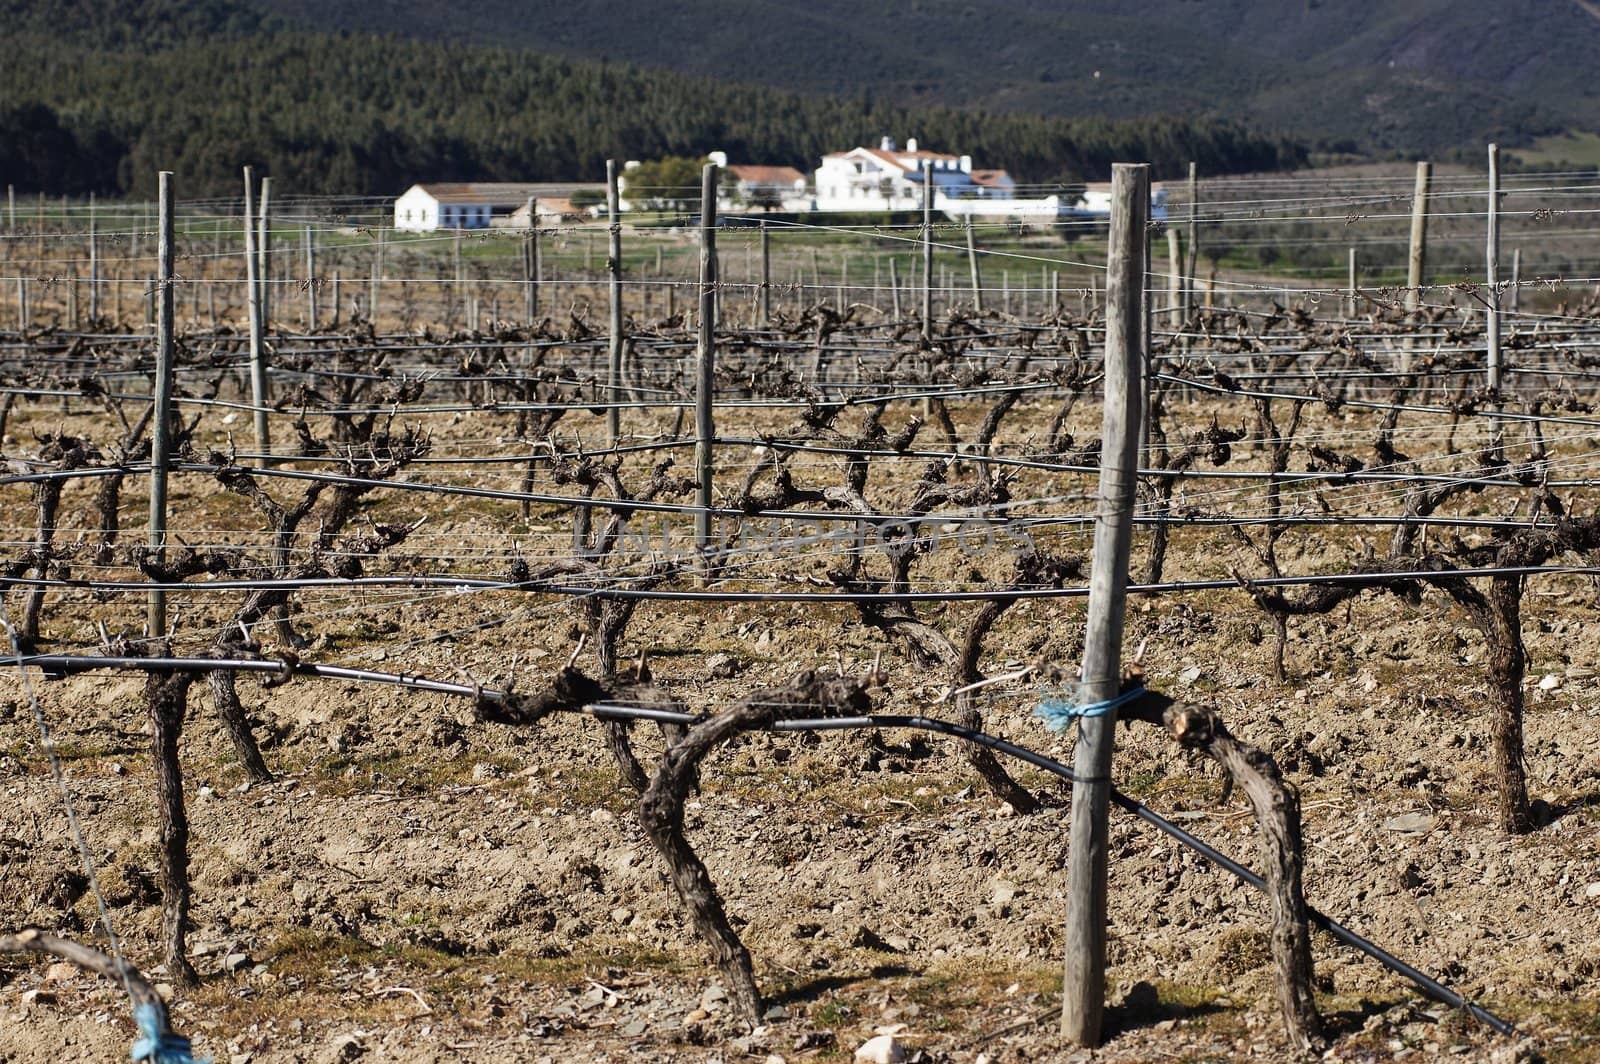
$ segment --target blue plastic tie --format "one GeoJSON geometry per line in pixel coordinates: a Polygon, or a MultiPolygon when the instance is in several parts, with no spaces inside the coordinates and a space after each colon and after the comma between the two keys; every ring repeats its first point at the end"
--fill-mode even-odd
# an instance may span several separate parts
{"type": "Polygon", "coordinates": [[[196,1058],[192,1055],[191,1042],[168,1029],[164,1009],[155,1003],[143,1003],[133,1009],[133,1018],[142,1035],[131,1047],[130,1058],[135,1061],[148,1061],[152,1064],[210,1064],[210,1058],[196,1058]]]}
{"type": "Polygon", "coordinates": [[[1047,727],[1057,732],[1067,730],[1079,719],[1104,716],[1144,695],[1147,690],[1142,686],[1138,686],[1120,694],[1111,699],[1088,704],[1080,704],[1060,698],[1048,698],[1041,701],[1033,715],[1043,720],[1047,727]]]}

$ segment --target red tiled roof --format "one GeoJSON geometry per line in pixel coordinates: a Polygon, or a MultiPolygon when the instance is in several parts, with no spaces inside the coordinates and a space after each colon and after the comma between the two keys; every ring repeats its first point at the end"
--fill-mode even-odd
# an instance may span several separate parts
{"type": "Polygon", "coordinates": [[[604,185],[537,183],[456,182],[448,183],[425,183],[418,185],[440,203],[463,204],[487,204],[492,206],[513,208],[525,204],[529,197],[543,198],[568,195],[581,188],[603,189],[604,185]]]}
{"type": "Polygon", "coordinates": [[[787,166],[757,165],[740,165],[728,165],[727,170],[735,175],[740,181],[757,185],[780,186],[791,186],[805,180],[804,175],[795,168],[787,166]]]}

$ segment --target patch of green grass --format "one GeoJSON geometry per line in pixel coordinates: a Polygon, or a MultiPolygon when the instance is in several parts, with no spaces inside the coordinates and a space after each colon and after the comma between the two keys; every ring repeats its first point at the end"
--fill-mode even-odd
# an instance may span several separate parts
{"type": "Polygon", "coordinates": [[[636,796],[624,787],[614,764],[608,761],[595,766],[568,764],[560,766],[540,766],[535,774],[527,779],[522,801],[530,808],[537,809],[550,806],[580,810],[605,809],[617,815],[625,815],[633,810],[636,796]]]}
{"type": "Polygon", "coordinates": [[[1570,130],[1563,133],[1544,136],[1536,139],[1530,147],[1508,152],[1516,161],[1528,166],[1551,166],[1559,164],[1569,164],[1577,166],[1600,166],[1600,133],[1585,131],[1570,130]]]}

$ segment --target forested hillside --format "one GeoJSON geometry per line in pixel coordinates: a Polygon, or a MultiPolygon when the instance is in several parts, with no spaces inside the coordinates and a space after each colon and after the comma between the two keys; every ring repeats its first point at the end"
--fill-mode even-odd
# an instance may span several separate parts
{"type": "Polygon", "coordinates": [[[676,0],[672,3],[573,4],[564,0],[479,0],[466,6],[425,0],[254,0],[323,27],[379,29],[421,37],[517,43],[574,56],[602,56],[694,73],[800,89],[869,90],[886,99],[1063,115],[1228,117],[1290,131],[1316,145],[1374,152],[1434,152],[1520,137],[1562,125],[1600,126],[1600,8],[1589,0],[1140,0],[928,0],[876,5],[847,0],[676,0]]]}
{"type": "Polygon", "coordinates": [[[594,60],[573,60],[506,48],[301,30],[233,0],[139,0],[96,5],[90,0],[0,0],[0,23],[13,28],[0,80],[0,177],[23,190],[149,194],[160,167],[180,172],[185,196],[233,192],[240,163],[255,162],[299,192],[393,194],[415,179],[597,179],[607,157],[645,158],[725,149],[732,158],[814,167],[820,153],[890,134],[969,152],[987,165],[1005,166],[1026,182],[1051,182],[1104,176],[1112,159],[1149,159],[1161,174],[1174,175],[1193,158],[1209,173],[1278,168],[1304,159],[1299,145],[1223,120],[1064,118],[909,105],[883,97],[800,94],[594,60]]]}

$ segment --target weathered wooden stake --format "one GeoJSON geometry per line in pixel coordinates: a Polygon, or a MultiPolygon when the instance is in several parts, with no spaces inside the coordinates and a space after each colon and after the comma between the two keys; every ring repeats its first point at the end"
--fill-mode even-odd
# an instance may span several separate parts
{"type": "MultiPolygon", "coordinates": [[[[760,223],[759,249],[760,259],[759,323],[763,327],[770,325],[770,297],[771,293],[770,276],[770,237],[767,222],[764,218],[760,223]]],[[[659,261],[660,250],[658,246],[657,252],[659,261]]]]}
{"type": "Polygon", "coordinates": [[[541,271],[537,207],[537,198],[529,197],[527,201],[528,225],[524,251],[525,301],[525,319],[531,328],[539,316],[539,275],[541,271]]]}
{"type": "Polygon", "coordinates": [[[270,434],[267,407],[270,398],[264,350],[263,288],[259,276],[263,263],[257,244],[257,219],[254,213],[254,175],[252,166],[244,167],[244,222],[246,273],[246,294],[248,317],[250,370],[253,417],[257,451],[264,456],[270,452],[270,434]]]}
{"type": "Polygon", "coordinates": [[[901,289],[896,260],[892,255],[889,259],[889,280],[892,304],[891,309],[893,319],[898,322],[901,316],[901,289]]]}
{"type": "Polygon", "coordinates": [[[609,240],[607,268],[609,279],[609,339],[607,433],[609,446],[615,447],[620,437],[620,404],[621,399],[623,338],[622,287],[622,252],[618,178],[616,160],[607,160],[606,167],[609,240]]]}
{"type": "Polygon", "coordinates": [[[933,265],[932,220],[933,189],[931,160],[924,160],[922,164],[923,187],[922,191],[923,225],[922,239],[923,279],[921,336],[925,346],[930,345],[933,333],[933,265]]]}
{"type": "MultiPolygon", "coordinates": [[[[1106,366],[1101,465],[1080,698],[1087,703],[1109,700],[1118,693],[1125,590],[1131,541],[1144,355],[1140,348],[1144,295],[1143,258],[1150,198],[1148,164],[1114,164],[1107,281],[1106,366]]],[[[1075,757],[1069,851],[1069,886],[1062,1012],[1063,1035],[1078,1045],[1095,1046],[1100,1042],[1105,993],[1105,973],[1109,783],[1116,723],[1115,712],[1080,720],[1075,757]]]]}
{"type": "MultiPolygon", "coordinates": [[[[1186,324],[1194,312],[1199,243],[1198,236],[1198,192],[1197,163],[1190,161],[1188,179],[1187,259],[1184,273],[1182,321],[1186,324]]],[[[1192,338],[1185,334],[1182,343],[1182,350],[1188,352],[1192,338]]]]}
{"type": "Polygon", "coordinates": [[[972,216],[969,212],[966,218],[966,239],[970,270],[970,277],[974,310],[979,316],[984,312],[980,262],[975,243],[975,236],[972,216]]]}
{"type": "MultiPolygon", "coordinates": [[[[1410,236],[1407,291],[1405,305],[1408,320],[1415,321],[1421,306],[1421,297],[1425,275],[1427,215],[1431,181],[1431,163],[1421,160],[1417,163],[1410,236]]],[[[1402,369],[1410,369],[1411,344],[1409,340],[1404,351],[1402,369]]]]}
{"type": "Polygon", "coordinates": [[[454,275],[449,304],[450,308],[448,317],[452,327],[465,303],[466,290],[462,254],[463,231],[458,228],[453,233],[452,247],[454,275]]]}
{"type": "Polygon", "coordinates": [[[708,162],[703,168],[700,231],[698,358],[696,397],[696,443],[697,511],[695,517],[696,545],[703,563],[709,562],[711,542],[711,509],[713,498],[713,396],[715,380],[715,360],[716,290],[718,283],[718,261],[716,249],[718,166],[708,162]]]}
{"type": "Polygon", "coordinates": [[[1358,312],[1358,254],[1356,248],[1350,247],[1348,251],[1348,296],[1346,312],[1346,317],[1353,320],[1358,312]]]}
{"type": "Polygon", "coordinates": [[[258,258],[257,283],[260,289],[259,303],[260,309],[259,315],[260,325],[263,334],[269,330],[272,318],[273,292],[271,285],[271,267],[273,261],[271,257],[272,235],[270,217],[271,177],[263,177],[260,184],[259,227],[256,250],[258,258]]]}
{"type": "Polygon", "coordinates": [[[1175,331],[1181,328],[1186,319],[1183,269],[1179,235],[1176,228],[1169,226],[1166,231],[1169,256],[1168,295],[1168,320],[1175,331]]]}
{"type": "Polygon", "coordinates": [[[317,284],[315,262],[315,237],[313,227],[309,224],[304,227],[304,245],[306,276],[305,280],[307,299],[307,332],[315,332],[318,320],[317,284]]]}
{"type": "Polygon", "coordinates": [[[379,226],[375,232],[374,253],[368,300],[367,316],[374,329],[377,329],[378,316],[380,308],[381,287],[384,274],[384,256],[385,230],[379,226]]]}
{"type": "MultiPolygon", "coordinates": [[[[1487,382],[1491,397],[1491,408],[1495,416],[1501,412],[1502,364],[1500,317],[1501,297],[1498,278],[1500,249],[1499,216],[1500,182],[1498,144],[1488,145],[1488,187],[1486,253],[1486,304],[1487,382]]],[[[1491,420],[1491,451],[1498,457],[1501,451],[1502,427],[1500,418],[1496,416],[1491,420]]]]}
{"type": "Polygon", "coordinates": [[[91,192],[89,199],[89,216],[88,221],[89,229],[88,244],[89,266],[89,316],[91,321],[98,320],[100,315],[99,294],[99,279],[100,267],[98,249],[97,222],[97,206],[95,194],[91,192]]]}
{"type": "Polygon", "coordinates": [[[1520,313],[1521,273],[1521,267],[1522,253],[1520,248],[1513,249],[1511,285],[1512,294],[1511,309],[1513,314],[1520,313]]]}
{"type": "MultiPolygon", "coordinates": [[[[158,177],[158,301],[156,363],[153,387],[154,406],[151,423],[151,481],[149,501],[149,545],[158,564],[163,560],[167,529],[167,482],[170,463],[172,366],[174,339],[174,196],[171,171],[160,171],[158,177]]],[[[167,633],[165,592],[159,588],[149,591],[147,614],[148,637],[161,640],[167,633]]]]}

